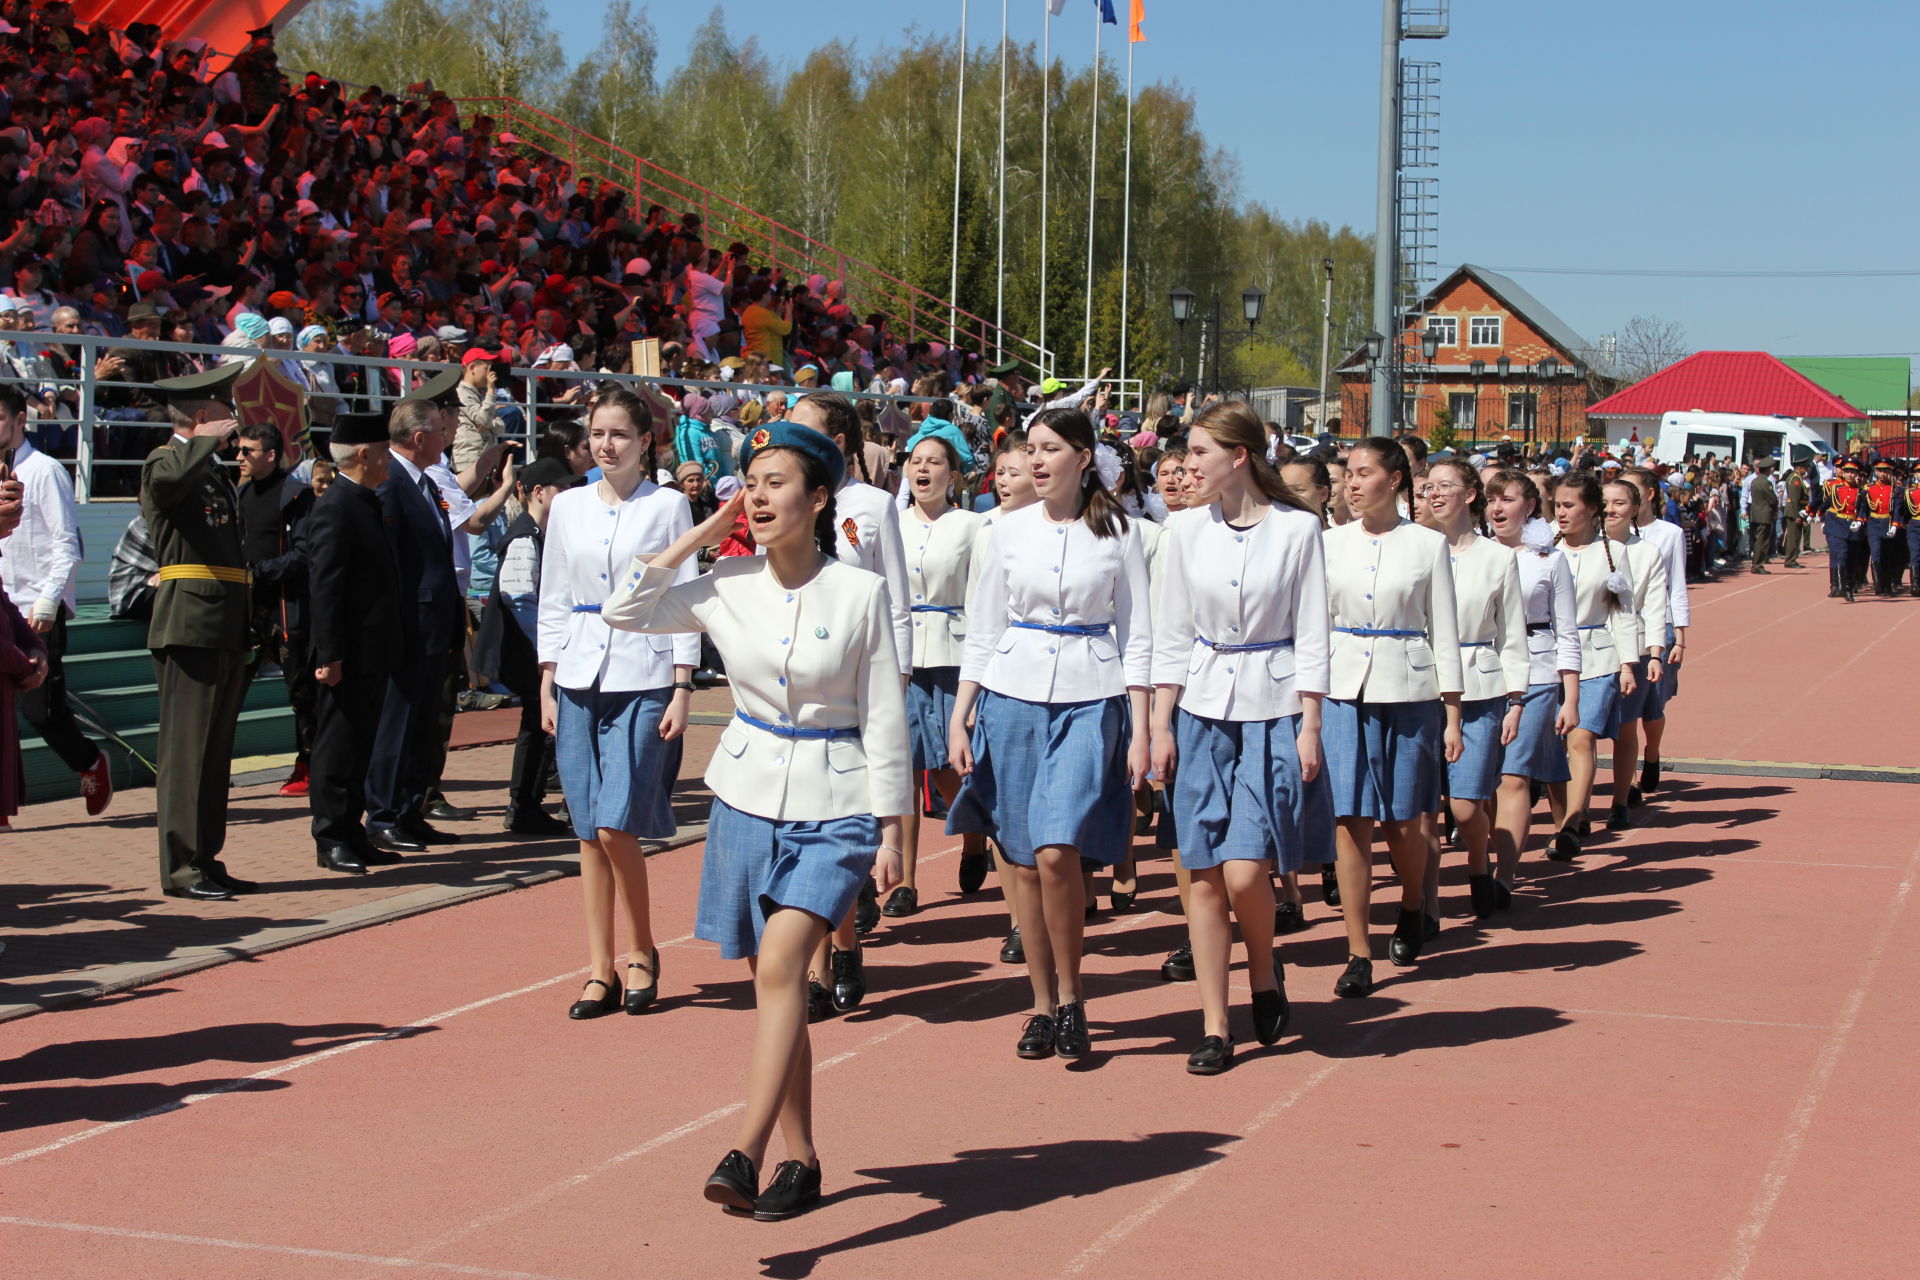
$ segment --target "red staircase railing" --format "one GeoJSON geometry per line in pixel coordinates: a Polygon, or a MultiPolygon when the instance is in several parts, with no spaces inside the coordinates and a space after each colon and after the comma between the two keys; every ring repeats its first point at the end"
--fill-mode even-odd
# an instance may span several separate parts
{"type": "Polygon", "coordinates": [[[494,118],[496,133],[511,133],[519,142],[568,161],[575,171],[629,192],[637,204],[657,203],[676,212],[699,212],[710,244],[740,241],[792,279],[819,273],[844,283],[845,299],[859,316],[880,310],[913,341],[952,342],[993,359],[1011,357],[1045,374],[1053,373],[1053,352],[860,259],[855,258],[650,161],[514,98],[466,98],[457,100],[464,119],[482,113],[494,118]]]}

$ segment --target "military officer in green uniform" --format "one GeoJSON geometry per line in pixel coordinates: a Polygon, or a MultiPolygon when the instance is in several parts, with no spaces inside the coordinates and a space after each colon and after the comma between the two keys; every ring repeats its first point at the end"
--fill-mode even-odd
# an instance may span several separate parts
{"type": "Polygon", "coordinates": [[[160,565],[148,640],[155,662],[159,698],[156,800],[161,887],[170,896],[221,902],[259,887],[229,875],[218,859],[224,843],[234,735],[245,689],[249,639],[250,591],[235,490],[221,456],[239,428],[230,403],[231,387],[244,365],[231,364],[153,384],[168,410],[174,435],[146,458],[141,474],[140,503],[160,565]]]}

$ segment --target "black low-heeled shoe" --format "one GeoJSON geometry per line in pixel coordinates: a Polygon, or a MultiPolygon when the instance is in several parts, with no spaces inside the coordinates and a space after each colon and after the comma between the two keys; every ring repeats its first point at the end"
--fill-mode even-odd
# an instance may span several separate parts
{"type": "Polygon", "coordinates": [[[1645,801],[1643,790],[1639,785],[1633,785],[1629,787],[1628,800],[1628,805],[1635,808],[1644,806],[1645,801]]]}
{"type": "Polygon", "coordinates": [[[817,980],[809,978],[807,1001],[808,1022],[814,1023],[823,1021],[833,1016],[835,1011],[831,992],[817,980]]]}
{"type": "Polygon", "coordinates": [[[1471,874],[1469,878],[1469,887],[1470,899],[1476,918],[1485,919],[1499,910],[1499,888],[1498,883],[1491,874],[1471,874]]]}
{"type": "Polygon", "coordinates": [[[1322,864],[1321,880],[1324,904],[1335,907],[1340,906],[1341,901],[1336,869],[1333,864],[1322,864]]]}
{"type": "Polygon", "coordinates": [[[1307,927],[1301,903],[1281,902],[1276,905],[1274,929],[1276,936],[1283,936],[1297,932],[1307,927]]]}
{"type": "Polygon", "coordinates": [[[1661,762],[1653,759],[1643,759],[1640,782],[1640,789],[1645,793],[1650,793],[1659,789],[1661,782],[1661,762]]]}
{"type": "Polygon", "coordinates": [[[1373,986],[1371,958],[1350,956],[1345,970],[1334,986],[1335,996],[1343,998],[1361,998],[1370,994],[1373,986]]]}
{"type": "Polygon", "coordinates": [[[1579,836],[1570,829],[1564,828],[1555,834],[1546,851],[1546,855],[1549,860],[1564,862],[1570,861],[1581,853],[1582,848],[1579,836]]]}
{"type": "Polygon", "coordinates": [[[958,878],[958,886],[961,894],[968,895],[979,891],[984,885],[990,866],[990,858],[985,854],[963,854],[960,860],[958,878]]]}
{"type": "Polygon", "coordinates": [[[1189,1074],[1208,1076],[1221,1074],[1232,1066],[1233,1058],[1233,1044],[1230,1038],[1206,1035],[1187,1060],[1186,1069],[1189,1074]]]}
{"type": "Polygon", "coordinates": [[[1510,886],[1496,878],[1494,882],[1496,893],[1496,911],[1503,911],[1510,909],[1513,901],[1513,890],[1510,886]]]}
{"type": "Polygon", "coordinates": [[[1061,1059],[1074,1060],[1083,1057],[1090,1051],[1090,1035],[1083,1002],[1076,1001],[1060,1005],[1056,1013],[1055,1052],[1061,1059]]]}
{"type": "Polygon", "coordinates": [[[1628,805],[1615,805],[1610,808],[1607,824],[1609,830],[1623,830],[1631,828],[1633,824],[1628,805]]]}
{"type": "Polygon", "coordinates": [[[1012,964],[1024,964],[1024,949],[1019,926],[1015,924],[1003,944],[998,956],[1002,962],[1012,964]]]}
{"type": "Polygon", "coordinates": [[[1578,836],[1583,840],[1591,836],[1591,818],[1583,814],[1573,826],[1578,836]]]}
{"type": "Polygon", "coordinates": [[[1124,893],[1116,889],[1110,891],[1111,910],[1115,913],[1123,913],[1130,912],[1136,903],[1138,892],[1137,888],[1133,891],[1124,893]]]}
{"type": "Polygon", "coordinates": [[[651,984],[644,988],[636,988],[629,982],[624,1000],[624,1011],[630,1015],[637,1015],[653,1004],[657,997],[660,971],[659,953],[657,948],[650,951],[650,968],[630,961],[627,966],[629,973],[637,968],[651,978],[651,984]]]}
{"type": "Polygon", "coordinates": [[[831,950],[830,961],[832,981],[832,1004],[837,1011],[845,1014],[859,1007],[867,990],[861,951],[857,944],[852,950],[831,950]]]}
{"type": "Polygon", "coordinates": [[[871,932],[878,924],[881,913],[878,901],[877,887],[870,878],[865,880],[859,892],[854,911],[855,934],[865,934],[871,932]]]}
{"type": "Polygon", "coordinates": [[[1425,934],[1425,925],[1428,918],[1422,910],[1408,910],[1403,908],[1399,912],[1395,930],[1390,939],[1388,948],[1390,962],[1398,967],[1409,967],[1418,959],[1425,934]]]}
{"type": "Polygon", "coordinates": [[[1183,943],[1167,956],[1160,969],[1160,973],[1163,981],[1175,982],[1194,981],[1196,977],[1192,956],[1191,943],[1183,943]]]}
{"type": "Polygon", "coordinates": [[[706,1181],[702,1195],[707,1201],[720,1205],[725,1212],[737,1216],[752,1216],[759,1195],[758,1176],[755,1163],[738,1150],[730,1150],[706,1181]]]}
{"type": "Polygon", "coordinates": [[[766,1222],[783,1220],[797,1216],[816,1206],[821,1199],[821,1171],[817,1164],[810,1166],[796,1160],[787,1160],[777,1165],[765,1191],[756,1199],[752,1215],[756,1221],[766,1222]]]}
{"type": "Polygon", "coordinates": [[[891,893],[881,909],[883,915],[893,918],[902,918],[911,916],[917,912],[918,903],[917,892],[913,887],[900,886],[891,893]]]}
{"type": "Polygon", "coordinates": [[[587,981],[586,986],[600,985],[604,994],[597,998],[583,998],[573,1002],[568,1011],[568,1018],[574,1020],[587,1020],[611,1014],[621,1008],[622,992],[619,981],[591,978],[587,981]]]}
{"type": "Polygon", "coordinates": [[[1252,1016],[1256,1037],[1262,1046],[1272,1046],[1283,1036],[1290,1022],[1291,1010],[1285,987],[1284,970],[1277,959],[1274,966],[1275,991],[1253,991],[1251,1000],[1252,1016]]]}
{"type": "Polygon", "coordinates": [[[1016,1053],[1021,1059],[1038,1060],[1053,1056],[1055,1049],[1057,1024],[1053,1016],[1042,1014],[1030,1015],[1016,1046],[1016,1053]]]}

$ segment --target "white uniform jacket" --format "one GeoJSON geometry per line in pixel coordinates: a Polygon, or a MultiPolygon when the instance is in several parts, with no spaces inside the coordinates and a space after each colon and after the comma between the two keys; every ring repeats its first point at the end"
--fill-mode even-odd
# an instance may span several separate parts
{"type": "Polygon", "coordinates": [[[1656,645],[1664,650],[1669,619],[1669,587],[1666,568],[1660,548],[1637,531],[1628,541],[1629,553],[1633,561],[1631,572],[1641,629],[1641,646],[1636,656],[1643,656],[1656,645]]]}
{"type": "Polygon", "coordinates": [[[1490,538],[1477,537],[1465,552],[1450,550],[1462,664],[1462,699],[1474,701],[1525,693],[1528,686],[1529,667],[1524,604],[1515,552],[1490,538]]]}
{"type": "Polygon", "coordinates": [[[835,562],[824,563],[812,581],[789,591],[774,578],[763,556],[723,558],[708,575],[676,585],[673,574],[636,559],[603,606],[606,624],[625,631],[656,633],[706,631],[723,656],[737,711],[765,725],[802,730],[858,729],[857,738],[791,738],[736,717],[723,732],[704,778],[715,795],[735,809],[775,821],[821,821],[866,814],[882,818],[909,814],[912,794],[904,692],[895,660],[885,585],[875,576],[835,562]]]}
{"type": "MultiPolygon", "coordinates": [[[[537,650],[540,663],[555,663],[555,685],[577,691],[598,685],[603,692],[664,689],[674,682],[674,666],[700,666],[699,638],[692,633],[644,635],[609,628],[597,610],[633,558],[656,555],[691,527],[690,505],[683,494],[643,479],[626,501],[612,506],[601,499],[597,482],[558,493],[550,509],[542,554],[537,650]]],[[[676,572],[673,581],[692,581],[697,571],[691,560],[676,572]]]]}
{"type": "Polygon", "coordinates": [[[931,523],[921,519],[911,507],[898,515],[901,537],[905,550],[912,629],[911,656],[914,668],[959,667],[963,659],[967,623],[965,609],[977,571],[975,552],[983,519],[978,514],[953,508],[931,523]]]}
{"type": "Polygon", "coordinates": [[[1457,615],[1445,536],[1404,519],[1393,529],[1376,537],[1358,519],[1322,533],[1332,628],[1329,696],[1339,700],[1383,703],[1429,701],[1463,689],[1457,615]],[[1367,631],[1406,631],[1406,636],[1355,634],[1367,631]]]}
{"type": "MultiPolygon", "coordinates": [[[[1666,572],[1668,593],[1668,625],[1678,628],[1690,626],[1690,600],[1686,572],[1686,534],[1678,525],[1662,518],[1639,527],[1638,534],[1656,548],[1666,572]]],[[[1664,635],[1659,639],[1649,640],[1648,644],[1665,642],[1664,635]]]]}
{"type": "Polygon", "coordinates": [[[1098,538],[1081,519],[1062,526],[1048,522],[1042,502],[996,518],[990,530],[968,611],[969,626],[961,677],[1002,695],[1038,703],[1078,703],[1118,696],[1131,687],[1149,688],[1152,662],[1151,614],[1146,566],[1136,521],[1114,537],[1098,538]],[[1099,635],[1069,635],[1012,625],[1016,621],[1038,626],[1111,626],[1099,635]]]}
{"type": "Polygon", "coordinates": [[[1179,705],[1188,713],[1216,720],[1263,721],[1299,713],[1302,692],[1326,694],[1329,680],[1329,631],[1322,531],[1317,517],[1278,505],[1248,530],[1236,530],[1212,506],[1170,514],[1159,539],[1167,560],[1154,607],[1154,683],[1183,687],[1179,705]],[[1232,647],[1284,641],[1290,643],[1271,649],[1236,650],[1232,647]]]}
{"type": "Polygon", "coordinates": [[[1605,549],[1598,539],[1577,550],[1562,543],[1559,548],[1571,571],[1574,586],[1575,613],[1582,649],[1581,679],[1618,674],[1620,667],[1636,659],[1641,651],[1639,615],[1633,601],[1621,601],[1605,586],[1612,571],[1624,572],[1631,583],[1632,566],[1628,548],[1624,544],[1609,540],[1605,549]],[[1614,565],[1610,570],[1607,553],[1610,549],[1614,565]]]}
{"type": "Polygon", "coordinates": [[[898,673],[907,674],[912,668],[911,616],[908,608],[909,592],[902,535],[892,496],[882,489],[850,479],[835,493],[836,554],[842,562],[880,575],[886,586],[898,673]]]}
{"type": "Polygon", "coordinates": [[[1556,683],[1561,673],[1578,673],[1582,667],[1580,635],[1576,625],[1576,608],[1571,571],[1563,555],[1556,549],[1543,554],[1523,546],[1515,552],[1528,630],[1529,680],[1531,685],[1556,683]]]}

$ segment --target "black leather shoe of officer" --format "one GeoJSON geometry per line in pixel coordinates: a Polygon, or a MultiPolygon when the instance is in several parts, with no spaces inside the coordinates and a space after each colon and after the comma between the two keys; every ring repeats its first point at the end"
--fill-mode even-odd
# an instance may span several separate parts
{"type": "Polygon", "coordinates": [[[555,838],[572,837],[574,833],[571,827],[548,814],[543,808],[524,811],[509,808],[504,824],[504,829],[511,833],[534,838],[555,838]]]}
{"type": "Polygon", "coordinates": [[[344,874],[361,875],[367,873],[367,866],[348,846],[337,844],[328,844],[317,847],[316,864],[319,868],[344,874]]]}
{"type": "Polygon", "coordinates": [[[1214,1036],[1206,1036],[1188,1058],[1186,1068],[1188,1073],[1198,1075],[1218,1075],[1227,1070],[1233,1062],[1233,1047],[1231,1039],[1214,1036]]]}
{"type": "Polygon", "coordinates": [[[434,827],[422,817],[404,817],[396,824],[396,828],[403,836],[424,846],[433,845],[451,845],[460,843],[461,837],[452,833],[443,831],[434,827]]]}
{"type": "Polygon", "coordinates": [[[426,852],[426,843],[414,838],[399,827],[369,825],[366,830],[369,842],[377,849],[400,854],[426,852]]]}
{"type": "Polygon", "coordinates": [[[400,853],[377,847],[369,843],[366,847],[353,850],[354,856],[366,867],[397,865],[405,860],[400,853]]]}
{"type": "Polygon", "coordinates": [[[164,888],[163,893],[168,896],[198,901],[230,901],[236,896],[233,892],[209,880],[204,879],[188,885],[164,888]]]}
{"type": "Polygon", "coordinates": [[[425,810],[424,816],[435,821],[462,822],[475,820],[477,813],[475,809],[457,806],[443,799],[425,810]]]}
{"type": "Polygon", "coordinates": [[[202,872],[204,878],[236,894],[245,894],[259,891],[260,884],[233,876],[222,864],[216,862],[202,872]]]}

